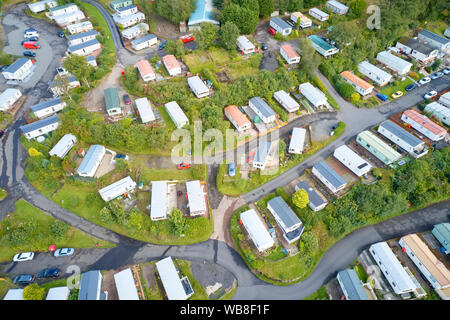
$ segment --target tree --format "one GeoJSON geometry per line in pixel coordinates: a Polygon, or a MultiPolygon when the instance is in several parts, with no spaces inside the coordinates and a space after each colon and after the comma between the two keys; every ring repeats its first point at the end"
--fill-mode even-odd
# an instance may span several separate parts
{"type": "Polygon", "coordinates": [[[263,18],[269,17],[270,15],[274,10],[273,1],[271,0],[259,0],[259,15],[263,18]]]}
{"type": "Polygon", "coordinates": [[[239,35],[239,28],[233,22],[229,21],[222,25],[219,32],[221,45],[228,50],[234,50],[236,47],[236,42],[239,35]]]}
{"type": "Polygon", "coordinates": [[[366,4],[365,0],[353,0],[349,5],[349,17],[354,18],[360,18],[366,6],[366,4]]]}
{"type": "Polygon", "coordinates": [[[86,57],[75,54],[71,54],[65,59],[63,63],[64,68],[72,74],[78,79],[79,79],[88,87],[90,87],[89,79],[93,81],[95,69],[92,65],[88,63],[86,57]]]}
{"type": "Polygon", "coordinates": [[[23,291],[23,296],[24,300],[43,300],[44,298],[45,292],[45,288],[40,288],[37,283],[33,283],[33,284],[26,286],[23,291]]]}
{"type": "Polygon", "coordinates": [[[158,14],[166,18],[174,24],[178,24],[179,22],[186,21],[194,10],[195,8],[195,0],[155,0],[155,9],[158,14]]]}
{"type": "Polygon", "coordinates": [[[253,11],[245,7],[242,7],[235,3],[231,3],[226,6],[222,12],[222,18],[221,23],[224,24],[229,21],[233,22],[239,29],[241,34],[250,34],[254,32],[259,22],[259,15],[257,11],[253,11]]]}
{"type": "Polygon", "coordinates": [[[219,30],[218,26],[212,23],[201,23],[201,29],[199,30],[194,31],[194,36],[197,43],[199,49],[206,49],[214,45],[215,42],[218,37],[219,30]]]}
{"type": "Polygon", "coordinates": [[[30,157],[41,156],[42,156],[42,153],[40,152],[36,149],[32,147],[28,149],[28,154],[29,152],[30,157]]]}
{"type": "Polygon", "coordinates": [[[175,236],[179,236],[183,234],[187,229],[186,221],[183,217],[183,216],[182,212],[178,209],[174,208],[170,214],[169,213],[168,219],[172,226],[173,233],[175,236]]]}
{"type": "Polygon", "coordinates": [[[74,101],[69,93],[72,88],[70,84],[70,76],[66,75],[62,75],[58,74],[57,76],[56,74],[54,81],[53,86],[58,94],[61,95],[61,94],[69,97],[70,101],[74,101]]]}
{"type": "Polygon", "coordinates": [[[305,208],[309,201],[309,197],[307,191],[304,189],[300,189],[294,193],[292,197],[292,202],[299,208],[305,208]]]}
{"type": "Polygon", "coordinates": [[[186,50],[183,43],[179,40],[168,40],[165,47],[166,51],[168,54],[172,54],[177,57],[179,58],[184,56],[186,54],[186,50]]]}
{"type": "Polygon", "coordinates": [[[301,240],[299,244],[300,250],[302,255],[311,255],[315,253],[318,249],[318,241],[314,234],[310,232],[304,232],[301,238],[301,240]]]}
{"type": "Polygon", "coordinates": [[[50,231],[52,235],[56,238],[61,238],[66,234],[68,229],[68,225],[65,223],[61,221],[57,220],[50,226],[50,231]]]}
{"type": "Polygon", "coordinates": [[[431,69],[434,71],[438,69],[442,63],[442,60],[440,59],[436,59],[431,66],[431,69]]]}
{"type": "Polygon", "coordinates": [[[336,24],[327,36],[335,41],[342,47],[350,46],[354,43],[360,41],[361,35],[361,29],[356,23],[356,21],[347,21],[336,24]]]}
{"type": "Polygon", "coordinates": [[[302,66],[304,67],[306,71],[311,77],[315,77],[315,72],[319,65],[321,61],[321,59],[314,49],[311,45],[310,40],[306,38],[302,38],[300,39],[299,40],[299,50],[300,48],[302,58],[301,61],[302,66]]]}

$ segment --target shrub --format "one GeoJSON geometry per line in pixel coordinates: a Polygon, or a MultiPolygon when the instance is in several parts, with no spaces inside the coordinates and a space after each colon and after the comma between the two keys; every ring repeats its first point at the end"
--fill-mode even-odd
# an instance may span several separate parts
{"type": "Polygon", "coordinates": [[[24,300],[43,300],[44,298],[45,292],[45,288],[40,288],[38,284],[36,283],[32,283],[34,284],[29,285],[24,288],[23,295],[24,300]]]}
{"type": "Polygon", "coordinates": [[[52,235],[56,238],[61,238],[66,234],[68,229],[68,225],[65,223],[61,221],[55,221],[50,227],[50,231],[52,235]]]}

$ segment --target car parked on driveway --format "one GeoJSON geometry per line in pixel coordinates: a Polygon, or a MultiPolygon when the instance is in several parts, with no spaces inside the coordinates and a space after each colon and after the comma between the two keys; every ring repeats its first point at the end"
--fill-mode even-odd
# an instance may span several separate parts
{"type": "Polygon", "coordinates": [[[55,250],[54,255],[56,257],[60,257],[69,256],[73,255],[74,251],[74,249],[72,248],[62,248],[55,250]]]}
{"type": "Polygon", "coordinates": [[[166,46],[167,42],[167,40],[162,40],[160,44],[159,45],[159,50],[165,49],[163,48],[166,46]]]}
{"type": "Polygon", "coordinates": [[[184,169],[189,169],[191,166],[191,164],[182,162],[183,163],[181,163],[177,165],[177,169],[183,170],[184,169]]]}
{"type": "Polygon", "coordinates": [[[58,34],[59,37],[63,38],[65,36],[63,31],[61,30],[59,30],[57,34],[58,34]]]}
{"type": "Polygon", "coordinates": [[[128,94],[124,94],[123,97],[124,103],[127,105],[131,104],[131,100],[128,94]]]}
{"type": "Polygon", "coordinates": [[[433,90],[429,92],[424,95],[425,100],[426,99],[430,99],[436,96],[437,96],[438,93],[436,93],[438,92],[433,90]]]}
{"type": "Polygon", "coordinates": [[[38,278],[55,278],[59,277],[61,273],[60,269],[56,268],[48,268],[40,271],[38,275],[38,278]]]}
{"type": "Polygon", "coordinates": [[[405,86],[405,91],[409,92],[410,91],[417,87],[418,86],[414,83],[411,84],[406,87],[405,86]]]}
{"type": "Polygon", "coordinates": [[[129,158],[127,155],[123,154],[116,154],[115,159],[121,159],[128,160],[129,158]]]}
{"type": "Polygon", "coordinates": [[[380,100],[385,101],[389,100],[388,99],[388,98],[385,94],[379,93],[376,95],[380,100]]]}
{"type": "Polygon", "coordinates": [[[35,276],[34,276],[30,274],[23,274],[16,276],[13,281],[15,283],[13,284],[24,286],[31,284],[35,279],[35,276]]]}
{"type": "Polygon", "coordinates": [[[262,43],[261,45],[261,49],[264,51],[268,49],[268,45],[267,47],[266,43],[262,43]]]}
{"type": "Polygon", "coordinates": [[[439,72],[436,72],[430,75],[430,78],[433,80],[437,79],[443,76],[444,74],[442,72],[438,71],[439,72]]]}
{"type": "Polygon", "coordinates": [[[446,67],[446,68],[441,71],[446,75],[450,73],[450,67],[446,67]]]}
{"type": "Polygon", "coordinates": [[[403,94],[403,92],[401,91],[396,91],[398,92],[395,92],[390,96],[394,99],[401,97],[403,94]]]}
{"type": "Polygon", "coordinates": [[[429,83],[431,80],[431,78],[430,77],[425,77],[421,79],[417,82],[422,85],[429,83]]]}
{"type": "Polygon", "coordinates": [[[24,51],[23,54],[24,56],[35,57],[36,55],[36,53],[34,52],[28,51],[24,51]]]}
{"type": "Polygon", "coordinates": [[[269,34],[274,35],[276,34],[276,30],[273,28],[269,27],[268,30],[269,34]]]}
{"type": "Polygon", "coordinates": [[[235,163],[233,162],[231,162],[228,167],[228,174],[230,177],[234,177],[235,175],[235,163]]]}
{"type": "Polygon", "coordinates": [[[13,259],[14,262],[20,262],[33,260],[34,256],[34,252],[25,252],[23,253],[19,253],[14,256],[13,259]]]}
{"type": "Polygon", "coordinates": [[[22,39],[21,44],[22,46],[25,42],[29,41],[33,41],[36,42],[40,39],[38,37],[34,36],[32,37],[30,37],[25,40],[23,40],[22,39]]]}

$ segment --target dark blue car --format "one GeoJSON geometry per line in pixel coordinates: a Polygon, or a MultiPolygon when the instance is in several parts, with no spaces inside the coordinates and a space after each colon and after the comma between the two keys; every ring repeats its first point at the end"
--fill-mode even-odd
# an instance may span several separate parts
{"type": "Polygon", "coordinates": [[[385,101],[389,100],[387,99],[389,98],[385,95],[381,93],[379,93],[376,95],[380,100],[385,101]]]}
{"type": "Polygon", "coordinates": [[[162,40],[159,46],[160,51],[161,50],[164,49],[164,48],[167,43],[167,41],[166,40],[162,40]]]}
{"type": "Polygon", "coordinates": [[[28,51],[24,51],[23,54],[24,56],[35,57],[36,55],[36,53],[34,52],[28,51]]]}
{"type": "Polygon", "coordinates": [[[406,87],[405,86],[405,91],[409,92],[410,91],[417,87],[418,86],[414,83],[411,84],[406,87]]]}

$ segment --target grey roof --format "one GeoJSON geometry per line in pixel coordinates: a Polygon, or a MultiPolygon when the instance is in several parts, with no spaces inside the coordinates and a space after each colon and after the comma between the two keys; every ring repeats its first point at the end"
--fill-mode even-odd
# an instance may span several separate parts
{"type": "Polygon", "coordinates": [[[72,52],[79,50],[83,48],[85,48],[95,44],[99,44],[99,41],[97,39],[93,39],[73,46],[69,46],[68,50],[72,52]]]}
{"type": "Polygon", "coordinates": [[[405,130],[400,127],[391,121],[389,120],[384,121],[384,122],[379,125],[384,128],[407,143],[411,146],[415,147],[420,145],[424,143],[419,139],[405,130]]]}
{"type": "Polygon", "coordinates": [[[26,125],[20,127],[20,128],[24,134],[31,132],[60,121],[59,117],[55,114],[55,115],[42,119],[26,125]]]}
{"type": "Polygon", "coordinates": [[[283,29],[292,29],[292,26],[282,19],[278,17],[274,17],[270,19],[272,21],[282,28],[283,29]]]}
{"type": "Polygon", "coordinates": [[[267,204],[271,206],[272,208],[276,213],[280,220],[282,220],[284,224],[288,229],[295,225],[299,223],[302,223],[300,219],[298,217],[283,199],[279,196],[270,200],[267,204]]]}
{"type": "Polygon", "coordinates": [[[436,225],[435,224],[433,230],[432,228],[432,233],[445,249],[450,252],[450,223],[446,222],[447,223],[441,223],[436,225]]]}
{"type": "Polygon", "coordinates": [[[307,193],[309,198],[309,202],[310,202],[316,207],[317,207],[327,202],[311,187],[307,181],[301,181],[295,186],[300,189],[305,189],[307,193]]]}
{"type": "Polygon", "coordinates": [[[156,38],[157,37],[153,34],[148,34],[144,36],[139,38],[132,41],[132,45],[138,45],[154,38],[156,38]]]}
{"type": "Polygon", "coordinates": [[[131,5],[124,7],[120,7],[115,10],[122,12],[123,11],[125,11],[134,7],[136,7],[136,5],[132,4],[131,5]]]}
{"type": "Polygon", "coordinates": [[[90,172],[94,166],[95,166],[97,161],[96,161],[103,153],[103,151],[105,147],[101,145],[91,145],[88,151],[80,164],[79,168],[77,169],[77,173],[84,172],[90,172]]]}
{"type": "Polygon", "coordinates": [[[436,49],[416,39],[408,38],[407,41],[401,40],[399,42],[416,51],[424,54],[427,55],[436,50],[436,49]]]}
{"type": "Polygon", "coordinates": [[[338,275],[347,293],[349,300],[369,300],[369,299],[362,285],[360,280],[357,275],[356,271],[353,269],[347,269],[339,272],[338,275]]]}
{"type": "Polygon", "coordinates": [[[342,177],[337,174],[335,170],[332,169],[329,165],[322,161],[314,165],[314,168],[328,181],[333,185],[336,189],[346,184],[346,182],[342,177]]]}
{"type": "Polygon", "coordinates": [[[71,41],[93,35],[97,36],[98,32],[95,30],[91,30],[89,31],[88,31],[72,35],[70,35],[67,37],[69,41],[71,41]]]}
{"type": "Polygon", "coordinates": [[[20,58],[18,59],[4,70],[3,72],[14,73],[18,70],[25,64],[27,63],[29,59],[27,58],[20,58]]]}
{"type": "Polygon", "coordinates": [[[80,289],[78,297],[78,300],[97,300],[97,295],[101,288],[101,281],[98,280],[101,278],[101,273],[97,270],[83,273],[81,277],[80,289]]]}
{"type": "Polygon", "coordinates": [[[31,110],[34,112],[45,109],[52,106],[57,105],[61,103],[61,98],[55,98],[57,99],[52,99],[35,105],[31,106],[31,110]]]}
{"type": "Polygon", "coordinates": [[[432,32],[428,30],[425,29],[421,31],[420,30],[419,35],[429,38],[442,44],[446,44],[450,42],[450,40],[443,37],[432,32]]]}
{"type": "Polygon", "coordinates": [[[249,100],[261,113],[262,113],[264,117],[270,117],[276,114],[270,107],[262,98],[258,97],[254,97],[249,100]]]}
{"type": "Polygon", "coordinates": [[[271,148],[271,142],[264,141],[260,141],[258,147],[255,157],[255,159],[254,161],[262,163],[265,163],[268,155],[271,148]]]}

